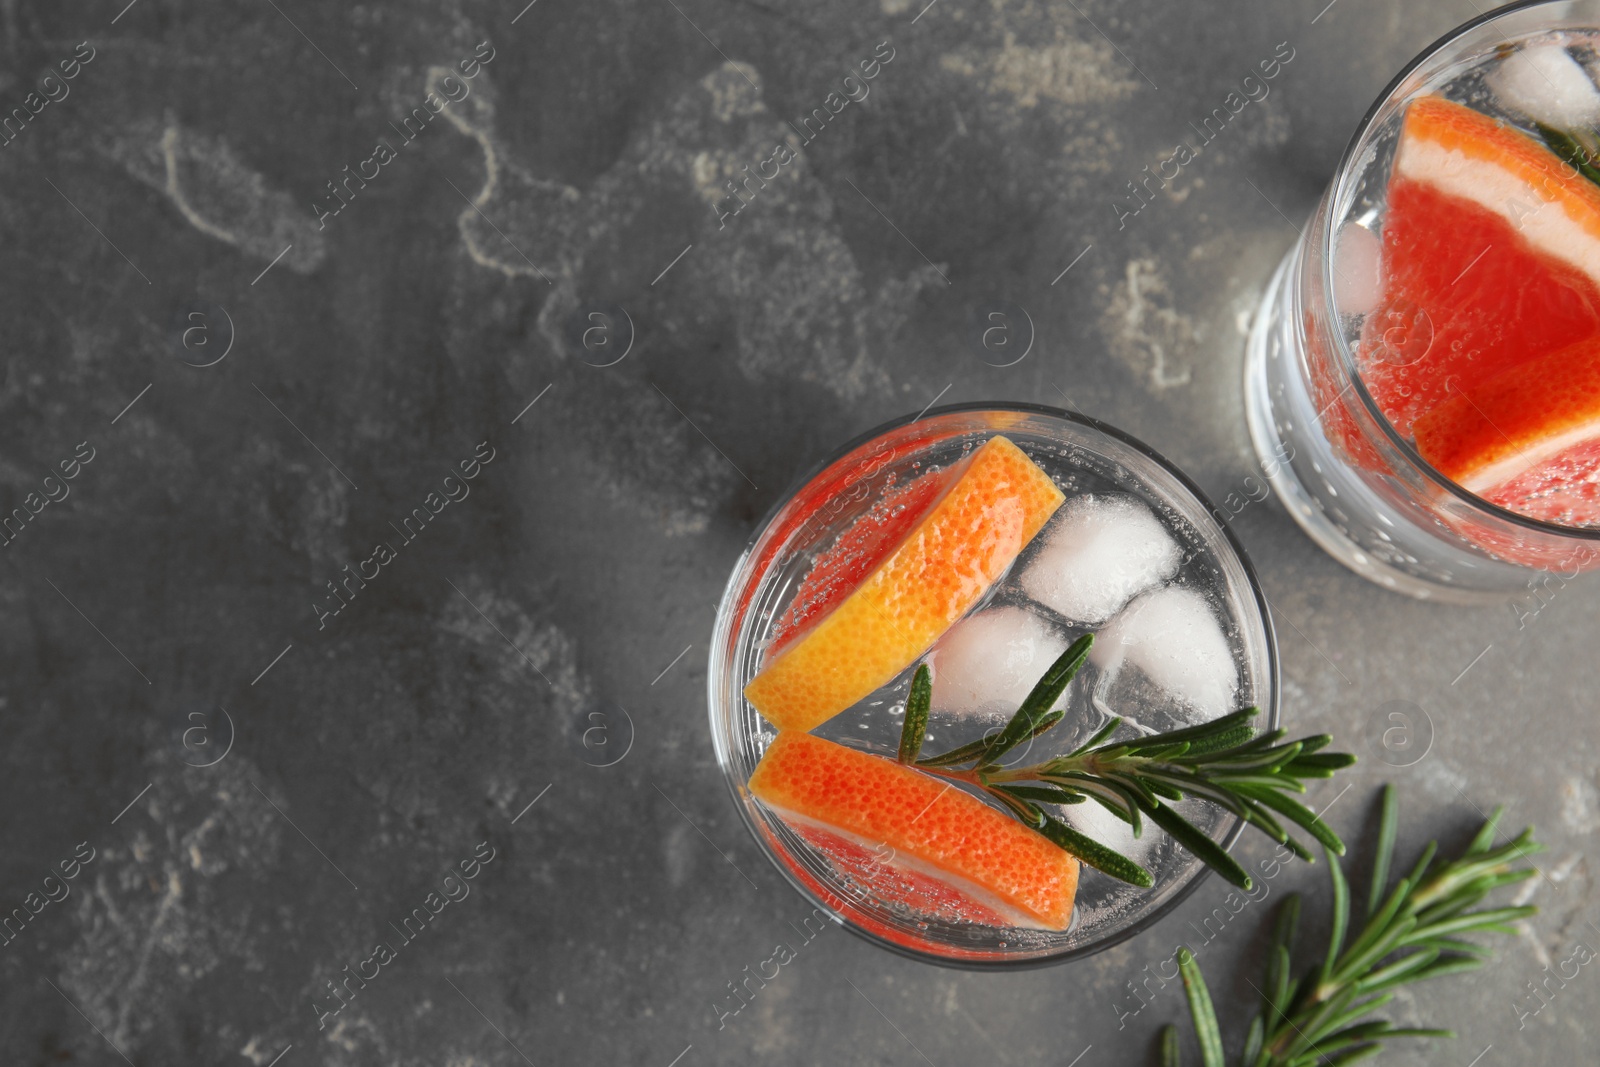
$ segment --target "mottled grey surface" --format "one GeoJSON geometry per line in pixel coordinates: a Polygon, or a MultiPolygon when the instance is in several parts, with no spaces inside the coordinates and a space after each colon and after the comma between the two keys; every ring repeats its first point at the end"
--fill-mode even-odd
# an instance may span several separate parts
{"type": "MultiPolygon", "coordinates": [[[[808,911],[746,837],[712,759],[702,696],[712,610],[739,548],[791,478],[844,439],[936,399],[1069,402],[1141,436],[1226,500],[1278,614],[1288,724],[1332,731],[1365,762],[1314,800],[1347,838],[1362,837],[1381,780],[1401,789],[1408,850],[1433,833],[1455,841],[1496,802],[1552,844],[1530,889],[1543,911],[1484,974],[1401,994],[1398,1018],[1458,1028],[1455,1044],[1396,1048],[1391,1063],[1591,1063],[1600,971],[1584,967],[1538,1013],[1527,983],[1599,938],[1593,592],[1554,588],[1542,610],[1430,608],[1378,591],[1319,554],[1273,502],[1256,502],[1237,379],[1250,311],[1369,100],[1407,57],[1475,9],[1471,3],[938,0],[780,4],[673,0],[330,3],[0,2],[0,106],[22,107],[44,69],[92,53],[1,149],[0,511],[62,491],[0,552],[4,675],[0,905],[20,908],[76,850],[94,858],[0,950],[0,1061],[9,1064],[671,1064],[1149,1063],[1158,1024],[1184,1015],[1170,984],[1145,1007],[1128,986],[1187,939],[1200,949],[1227,1019],[1246,1017],[1269,903],[1246,908],[1209,944],[1200,927],[1228,892],[1214,879],[1147,935],[1078,965],[1004,976],[948,971],[896,958],[836,930],[819,937],[720,1030],[715,1005],[808,911]],[[1274,80],[1136,216],[1114,206],[1263,60],[1293,50],[1274,80]],[[1000,304],[1027,310],[1035,341],[1014,366],[973,341],[972,323],[1000,304]],[[393,928],[475,853],[489,861],[409,944],[393,928]],[[327,985],[382,941],[399,948],[338,1015],[327,985]],[[763,163],[834,91],[834,116],[793,159],[763,163]],[[735,215],[723,183],[747,166],[778,174],[735,215]],[[378,571],[339,613],[327,585],[346,564],[378,571]],[[606,768],[581,739],[598,722],[615,754],[629,735],[632,749],[606,768]],[[850,101],[843,78],[877,53],[893,55],[850,101]],[[477,473],[464,500],[440,495],[462,461],[477,473]],[[393,528],[417,507],[439,511],[410,541],[393,528]],[[76,453],[93,456],[69,483],[43,481],[76,453]],[[326,184],[359,169],[369,177],[337,201],[326,184]],[[462,96],[433,116],[428,92],[462,96]]],[[[1320,872],[1297,868],[1266,884],[1326,897],[1320,872]]]]}

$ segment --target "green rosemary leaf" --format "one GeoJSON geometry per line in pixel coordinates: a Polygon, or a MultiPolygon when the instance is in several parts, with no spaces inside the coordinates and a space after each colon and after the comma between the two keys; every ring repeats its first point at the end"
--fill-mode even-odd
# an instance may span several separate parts
{"type": "Polygon", "coordinates": [[[1323,847],[1336,855],[1344,855],[1345,845],[1335,832],[1320,817],[1292,798],[1270,789],[1260,789],[1252,787],[1245,794],[1290,820],[1312,835],[1323,847]]]}
{"type": "Polygon", "coordinates": [[[1186,754],[1190,756],[1200,756],[1223,750],[1236,748],[1252,740],[1255,735],[1254,728],[1247,724],[1242,724],[1230,730],[1222,732],[1208,739],[1189,742],[1186,754]]]}
{"type": "MultiPolygon", "coordinates": [[[[1341,991],[1340,1010],[1329,1013],[1322,1017],[1321,1032],[1325,1034],[1341,1030],[1355,1023],[1357,1020],[1383,1010],[1394,998],[1392,993],[1362,998],[1355,997],[1353,991],[1346,989],[1341,991]]],[[[1308,977],[1314,978],[1317,972],[1313,971],[1308,977]]]]}
{"type": "Polygon", "coordinates": [[[1341,962],[1339,977],[1340,981],[1352,981],[1356,975],[1362,974],[1395,949],[1416,927],[1416,919],[1412,915],[1397,919],[1363,947],[1361,952],[1353,954],[1346,960],[1341,962]]]}
{"type": "MultiPolygon", "coordinates": [[[[1375,940],[1383,936],[1390,928],[1403,908],[1412,902],[1413,882],[1408,878],[1403,878],[1394,885],[1389,897],[1377,913],[1370,917],[1364,930],[1346,950],[1346,957],[1365,952],[1375,940]]],[[[1341,969],[1346,965],[1341,960],[1341,969]]]]}
{"type": "MultiPolygon", "coordinates": [[[[1199,785],[1190,785],[1182,790],[1187,796],[1216,805],[1246,822],[1255,823],[1248,798],[1234,795],[1207,782],[1199,785]]],[[[1270,835],[1271,828],[1263,825],[1262,829],[1270,835]]],[[[1274,837],[1282,843],[1281,839],[1274,837]]]]}
{"type": "Polygon", "coordinates": [[[1370,916],[1377,911],[1386,889],[1396,841],[1398,820],[1398,807],[1393,785],[1385,785],[1382,795],[1379,830],[1366,915],[1370,916]]]}
{"type": "Polygon", "coordinates": [[[1045,814],[1043,824],[1037,830],[1059,847],[1075,856],[1085,864],[1122,881],[1144,888],[1154,885],[1154,879],[1147,870],[1132,860],[1045,814]]]}
{"type": "Polygon", "coordinates": [[[1287,731],[1280,728],[1256,736],[1244,745],[1239,746],[1239,751],[1255,751],[1272,747],[1277,744],[1287,735],[1287,731]]]}
{"type": "Polygon", "coordinates": [[[1377,1039],[1385,1039],[1392,1036],[1399,1036],[1387,1020],[1376,1020],[1336,1030],[1316,1042],[1314,1051],[1322,1057],[1331,1057],[1352,1047],[1370,1045],[1377,1039]]]}
{"type": "Polygon", "coordinates": [[[1159,769],[1145,768],[1146,782],[1162,785],[1189,796],[1223,807],[1232,813],[1241,817],[1245,817],[1247,797],[1233,789],[1233,782],[1199,775],[1178,769],[1159,769]]]}
{"type": "Polygon", "coordinates": [[[1443,957],[1413,977],[1415,981],[1474,971],[1482,968],[1487,960],[1480,958],[1443,957]]]}
{"type": "Polygon", "coordinates": [[[1288,1011],[1289,977],[1291,958],[1287,950],[1280,945],[1272,950],[1267,972],[1267,992],[1264,996],[1262,1015],[1285,1016],[1288,1011]]]}
{"type": "Polygon", "coordinates": [[[1177,957],[1195,1031],[1199,1042],[1203,1067],[1224,1067],[1224,1056],[1219,1025],[1208,989],[1192,953],[1186,948],[1180,948],[1177,957]]]}
{"type": "Polygon", "coordinates": [[[1254,886],[1248,873],[1214,841],[1180,816],[1171,808],[1159,805],[1146,807],[1143,812],[1182,846],[1233,884],[1247,892],[1254,886]]]}
{"type": "Polygon", "coordinates": [[[1248,707],[1215,720],[1192,727],[1144,737],[1127,743],[1129,748],[1136,751],[1144,748],[1157,747],[1180,742],[1202,741],[1233,729],[1239,725],[1249,723],[1258,713],[1258,708],[1248,707]]]}
{"type": "Polygon", "coordinates": [[[1094,634],[1084,635],[1070,645],[1045,673],[1001,732],[990,740],[982,758],[982,762],[992,762],[1018,744],[1039,732],[1041,721],[1052,708],[1085,662],[1094,640],[1094,634]]]}
{"type": "Polygon", "coordinates": [[[1086,793],[1123,821],[1131,824],[1134,818],[1127,812],[1124,794],[1104,780],[1087,774],[1072,773],[1068,774],[1043,774],[1036,776],[1043,781],[1086,793]]]}
{"type": "Polygon", "coordinates": [[[1302,753],[1307,755],[1317,752],[1331,744],[1333,739],[1330,734],[1321,734],[1305,738],[1300,741],[1302,753]]]}
{"type": "MultiPolygon", "coordinates": [[[[1270,1015],[1281,1018],[1289,1011],[1291,987],[1291,956],[1301,908],[1301,896],[1293,892],[1285,900],[1275,917],[1263,1001],[1262,1016],[1270,1015]]],[[[1246,1063],[1253,1059],[1247,1056],[1246,1063]]]]}
{"type": "Polygon", "coordinates": [[[1408,887],[1424,888],[1424,878],[1437,854],[1437,842],[1430,842],[1424,849],[1409,875],[1405,880],[1408,887]]]}
{"type": "Polygon", "coordinates": [[[1354,985],[1363,994],[1384,991],[1408,981],[1418,972],[1424,970],[1436,962],[1440,954],[1437,949],[1424,949],[1404,955],[1393,963],[1375,970],[1354,985]]]}
{"type": "MultiPolygon", "coordinates": [[[[1467,884],[1461,891],[1482,895],[1496,888],[1522,881],[1534,876],[1537,872],[1530,868],[1497,871],[1482,876],[1467,884]]],[[[1437,905],[1431,905],[1422,912],[1426,916],[1433,914],[1433,909],[1437,905]]]]}
{"type": "Polygon", "coordinates": [[[1493,841],[1494,834],[1503,813],[1503,806],[1497,806],[1487,819],[1466,850],[1468,855],[1478,855],[1488,851],[1493,841]]]}
{"type": "Polygon", "coordinates": [[[1161,1032],[1162,1067],[1181,1067],[1181,1052],[1177,1028],[1169,1023],[1161,1032]]]}
{"type": "Polygon", "coordinates": [[[991,787],[1005,792],[1022,799],[1038,802],[1061,804],[1081,804],[1088,799],[1085,794],[1069,790],[1059,786],[1045,785],[1040,786],[1010,785],[996,785],[991,787]]]}
{"type": "Polygon", "coordinates": [[[1492,950],[1479,944],[1455,937],[1430,937],[1413,941],[1419,947],[1436,948],[1443,954],[1458,953],[1486,959],[1492,956],[1492,950]]]}
{"type": "Polygon", "coordinates": [[[1295,1037],[1288,1050],[1290,1057],[1301,1054],[1308,1050],[1315,1050],[1317,1040],[1340,1026],[1339,1019],[1347,1018],[1346,1012],[1356,997],[1355,991],[1347,987],[1340,987],[1328,999],[1309,1007],[1309,1017],[1295,1027],[1295,1037]]]}
{"type": "Polygon", "coordinates": [[[1321,984],[1328,984],[1334,966],[1340,955],[1350,918],[1350,897],[1348,884],[1341,867],[1330,852],[1328,856],[1328,869],[1333,891],[1332,922],[1330,928],[1329,943],[1321,973],[1321,984]]]}
{"type": "Polygon", "coordinates": [[[988,790],[989,794],[1006,806],[1023,823],[1036,830],[1041,828],[1046,818],[1044,812],[1029,800],[1016,797],[1001,787],[990,786],[988,790]]]}
{"type": "Polygon", "coordinates": [[[1287,952],[1293,952],[1295,938],[1297,933],[1302,901],[1300,894],[1292,893],[1285,900],[1280,909],[1274,925],[1272,939],[1274,946],[1280,946],[1287,952]]]}
{"type": "Polygon", "coordinates": [[[898,760],[902,763],[915,763],[924,740],[931,701],[931,670],[925,663],[918,666],[912,679],[905,710],[905,717],[898,752],[898,760]]]}
{"type": "Polygon", "coordinates": [[[1078,756],[1088,750],[1096,747],[1103,743],[1122,724],[1122,718],[1114,716],[1099,728],[1087,741],[1072,752],[1070,756],[1078,756]]]}
{"type": "Polygon", "coordinates": [[[935,768],[955,766],[974,761],[982,757],[988,748],[990,742],[986,739],[965,744],[941,755],[920,758],[916,762],[918,766],[935,768]]]}
{"type": "Polygon", "coordinates": [[[1485,910],[1470,913],[1429,925],[1425,930],[1429,936],[1446,935],[1481,930],[1499,930],[1514,929],[1508,925],[1518,920],[1528,918],[1538,910],[1532,906],[1521,906],[1485,910]]]}
{"type": "Polygon", "coordinates": [[[1028,736],[1024,738],[1025,742],[1045,732],[1059,723],[1065,718],[1066,708],[1055,708],[1042,716],[1028,736]]]}
{"type": "Polygon", "coordinates": [[[1297,777],[1330,777],[1332,772],[1352,766],[1358,759],[1353,754],[1341,753],[1317,753],[1306,755],[1302,753],[1290,764],[1297,777]]]}
{"type": "Polygon", "coordinates": [[[1143,828],[1141,814],[1141,798],[1114,781],[1106,783],[1118,792],[1125,805],[1125,810],[1134,838],[1142,837],[1143,828]]]}
{"type": "Polygon", "coordinates": [[[1289,837],[1282,843],[1291,853],[1294,857],[1308,863],[1315,863],[1315,856],[1295,838],[1289,837]]]}
{"type": "Polygon", "coordinates": [[[1294,762],[1300,751],[1297,743],[1282,748],[1240,753],[1217,753],[1206,761],[1207,766],[1221,772],[1232,774],[1242,774],[1254,771],[1269,774],[1294,762]]]}
{"type": "Polygon", "coordinates": [[[1145,780],[1146,786],[1159,798],[1176,802],[1182,800],[1185,795],[1183,790],[1155,777],[1150,777],[1145,780]]]}
{"type": "MultiPolygon", "coordinates": [[[[1187,742],[1181,742],[1157,748],[1138,748],[1137,753],[1139,758],[1155,763],[1163,763],[1175,761],[1191,753],[1191,744],[1187,742]]],[[[1116,762],[1135,750],[1125,745],[1118,749],[1105,751],[1097,754],[1106,762],[1116,762]]]]}
{"type": "Polygon", "coordinates": [[[1216,771],[1208,771],[1207,776],[1214,784],[1231,792],[1242,794],[1249,790],[1266,791],[1278,793],[1305,793],[1306,789],[1300,781],[1270,770],[1264,771],[1255,769],[1247,773],[1227,769],[1216,771]]]}
{"type": "Polygon", "coordinates": [[[1144,780],[1137,776],[1125,774],[1109,774],[1106,779],[1113,784],[1121,787],[1130,795],[1145,804],[1152,805],[1157,804],[1157,798],[1144,780]]]}
{"type": "MultiPolygon", "coordinates": [[[[1339,1057],[1356,1052],[1362,1053],[1361,1059],[1374,1054],[1382,1048],[1381,1040],[1376,1039],[1363,1039],[1354,1036],[1344,1037],[1330,1037],[1316,1043],[1311,1052],[1315,1057],[1310,1063],[1329,1063],[1346,1062],[1339,1057]]],[[[1381,1039],[1385,1035],[1381,1031],[1376,1037],[1381,1039]]]]}
{"type": "Polygon", "coordinates": [[[1258,1015],[1253,1020],[1248,1031],[1241,1062],[1245,1064],[1253,1064],[1260,1055],[1265,1037],[1265,1027],[1262,1017],[1258,1015]]]}
{"type": "Polygon", "coordinates": [[[1261,830],[1278,843],[1286,843],[1288,839],[1287,833],[1282,826],[1267,809],[1261,806],[1253,800],[1248,800],[1245,806],[1245,819],[1251,824],[1261,830]]]}

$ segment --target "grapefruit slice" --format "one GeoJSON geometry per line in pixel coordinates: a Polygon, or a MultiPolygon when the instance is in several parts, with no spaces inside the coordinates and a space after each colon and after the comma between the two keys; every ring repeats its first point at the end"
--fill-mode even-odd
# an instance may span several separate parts
{"type": "Polygon", "coordinates": [[[1361,375],[1372,395],[1401,435],[1410,436],[1417,419],[1461,390],[1470,393],[1499,372],[1600,333],[1600,190],[1540,143],[1496,119],[1442,98],[1425,96],[1408,106],[1388,188],[1382,235],[1383,298],[1363,324],[1361,375]]]}
{"type": "Polygon", "coordinates": [[[902,486],[887,488],[879,498],[814,561],[788,607],[772,630],[773,655],[839,605],[913,528],[948,484],[947,471],[928,471],[902,486]]]}
{"type": "Polygon", "coordinates": [[[871,883],[924,912],[951,915],[990,924],[1063,931],[1070,924],[1079,871],[1078,861],[1041,835],[948,783],[890,759],[865,753],[807,734],[784,730],[778,735],[749,780],[750,791],[800,834],[859,876],[887,867],[890,877],[871,876],[871,883]]]}
{"type": "Polygon", "coordinates": [[[944,491],[874,569],[824,616],[782,648],[744,689],[750,704],[781,730],[810,730],[890,681],[925,651],[979,599],[1064,501],[1064,495],[1011,440],[997,435],[950,471],[944,491]]]}
{"type": "MultiPolygon", "coordinates": [[[[1475,388],[1461,390],[1418,420],[1415,429],[1418,450],[1435,468],[1471,492],[1490,497],[1498,487],[1514,482],[1547,483],[1552,460],[1563,479],[1580,480],[1595,473],[1589,462],[1574,464],[1573,459],[1592,456],[1594,450],[1584,447],[1600,438],[1600,338],[1592,338],[1503,371],[1475,388]]],[[[1596,521],[1600,515],[1590,514],[1583,521],[1596,521]]]]}

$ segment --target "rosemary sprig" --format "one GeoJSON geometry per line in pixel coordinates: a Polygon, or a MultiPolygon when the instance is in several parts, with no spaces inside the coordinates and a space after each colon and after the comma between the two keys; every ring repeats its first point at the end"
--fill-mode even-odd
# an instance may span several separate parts
{"type": "MultiPolygon", "coordinates": [[[[1437,843],[1430,843],[1408,875],[1389,885],[1398,811],[1392,787],[1385,788],[1365,926],[1350,939],[1350,892],[1337,858],[1328,857],[1333,890],[1333,912],[1329,945],[1322,961],[1293,981],[1290,963],[1300,904],[1298,894],[1286,899],[1276,923],[1262,994],[1262,1009],[1250,1025],[1238,1063],[1243,1067],[1313,1067],[1318,1063],[1345,1064],[1376,1054],[1387,1040],[1400,1037],[1453,1037],[1451,1030],[1399,1027],[1374,1016],[1392,1001],[1396,987],[1425,979],[1477,969],[1492,955],[1488,949],[1459,935],[1478,932],[1514,933],[1511,923],[1535,913],[1533,906],[1478,908],[1488,892],[1533,876],[1534,868],[1513,864],[1543,850],[1530,827],[1504,845],[1492,846],[1501,810],[1495,809],[1459,858],[1437,863],[1437,843]]],[[[1217,1017],[1197,963],[1187,949],[1181,949],[1178,960],[1204,1067],[1224,1067],[1224,1056],[1217,1017]]],[[[1177,1030],[1169,1024],[1162,1036],[1163,1067],[1181,1067],[1177,1030]]]]}
{"type": "Polygon", "coordinates": [[[1287,833],[1282,819],[1301,827],[1328,851],[1342,855],[1345,847],[1336,834],[1288,793],[1305,791],[1305,779],[1325,778],[1356,761],[1354,755],[1322,752],[1331,740],[1326,734],[1284,743],[1285,730],[1257,735],[1250,721],[1258,711],[1249,707],[1200,726],[1123,741],[1109,741],[1123,720],[1112,717],[1077,751],[1028,766],[1002,767],[999,758],[1062,721],[1066,712],[1055,705],[1086,660],[1095,635],[1087,634],[1075,641],[1051,666],[1000,732],[939,755],[918,758],[931,699],[931,671],[924,663],[913,676],[899,750],[901,761],[976,789],[1083,862],[1118,879],[1148,888],[1154,879],[1140,864],[1079,832],[1047,813],[1040,805],[1096,802],[1132,826],[1135,837],[1141,836],[1145,817],[1238,887],[1252,887],[1250,875],[1211,838],[1180,815],[1170,804],[1190,796],[1217,805],[1256,827],[1303,859],[1312,860],[1310,851],[1287,833]]]}
{"type": "Polygon", "coordinates": [[[1567,132],[1536,121],[1535,125],[1546,144],[1557,156],[1589,181],[1600,184],[1600,167],[1596,166],[1597,157],[1600,157],[1600,142],[1593,131],[1577,131],[1567,132]]]}

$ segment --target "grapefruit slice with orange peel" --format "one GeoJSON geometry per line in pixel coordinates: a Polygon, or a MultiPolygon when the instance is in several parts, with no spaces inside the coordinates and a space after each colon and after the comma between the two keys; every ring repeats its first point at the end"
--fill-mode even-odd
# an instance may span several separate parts
{"type": "Polygon", "coordinates": [[[897,543],[881,546],[885,556],[837,605],[780,649],[744,690],[754,708],[781,730],[810,730],[884,685],[905,669],[975,604],[1065,500],[1050,478],[1009,439],[997,435],[950,470],[942,494],[930,494],[926,512],[897,543]]]}
{"type": "Polygon", "coordinates": [[[1389,184],[1382,233],[1383,297],[1363,325],[1361,376],[1376,401],[1401,435],[1409,436],[1418,419],[1459,392],[1470,393],[1501,372],[1600,333],[1600,189],[1530,136],[1492,117],[1440,97],[1424,97],[1408,106],[1389,184]]]}
{"type": "Polygon", "coordinates": [[[860,877],[870,876],[875,884],[897,883],[897,897],[924,909],[992,925],[1064,930],[1070,925],[1080,863],[1045,837],[948,783],[890,759],[861,752],[808,734],[785,730],[776,737],[749,780],[750,791],[800,834],[860,877]]]}
{"type": "MultiPolygon", "coordinates": [[[[1500,486],[1548,482],[1548,467],[1556,463],[1564,481],[1592,477],[1600,457],[1589,445],[1600,439],[1600,338],[1592,338],[1503,371],[1474,388],[1460,390],[1418,420],[1415,429],[1418,452],[1436,469],[1470,491],[1495,500],[1500,486]],[[1577,456],[1589,457],[1582,464],[1570,462],[1577,456]]],[[[1600,512],[1592,511],[1565,521],[1598,521],[1600,512]]]]}
{"type": "Polygon", "coordinates": [[[782,616],[774,626],[771,635],[773,655],[784,648],[842,602],[924,516],[948,483],[947,471],[931,470],[902,485],[886,488],[865,513],[855,520],[813,563],[782,616]]]}

